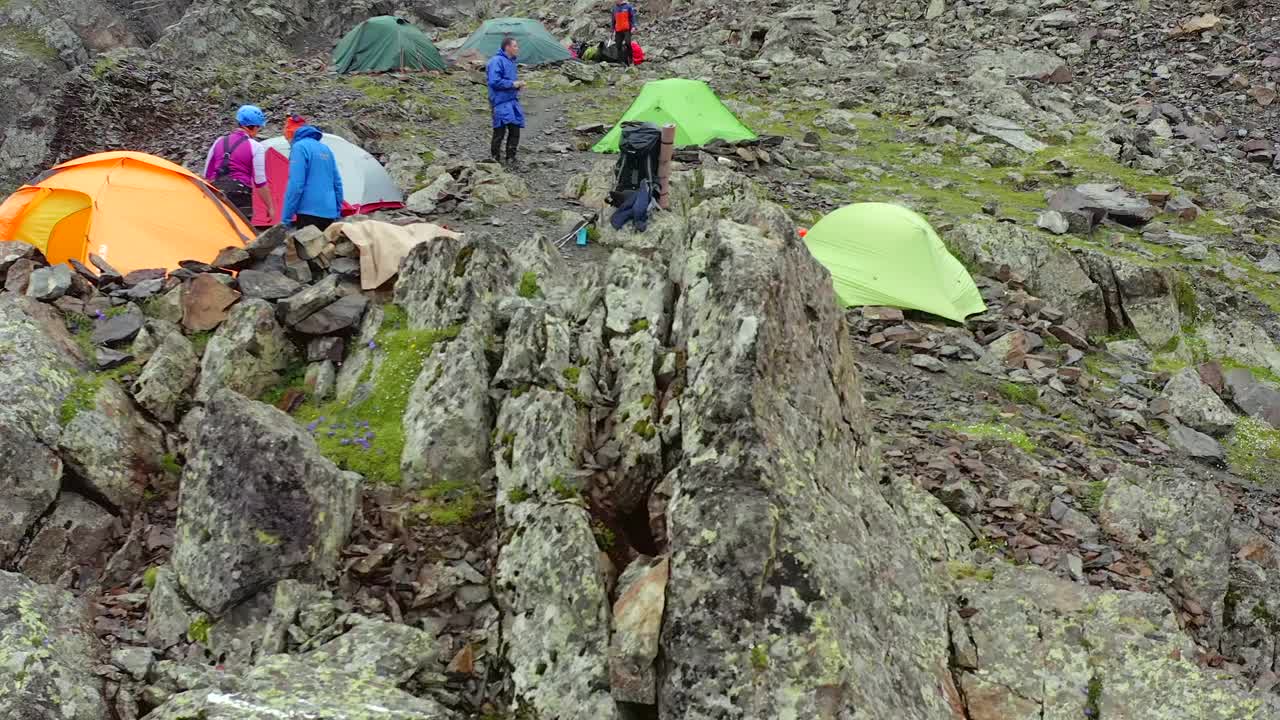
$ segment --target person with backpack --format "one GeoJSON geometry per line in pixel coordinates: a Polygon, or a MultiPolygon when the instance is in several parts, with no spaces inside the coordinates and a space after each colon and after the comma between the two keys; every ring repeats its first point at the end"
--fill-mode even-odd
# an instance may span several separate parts
{"type": "Polygon", "coordinates": [[[205,179],[222,193],[247,221],[253,217],[253,193],[257,193],[266,210],[268,222],[275,223],[271,213],[272,202],[268,187],[265,166],[265,147],[255,139],[266,124],[265,113],[254,105],[244,105],[238,109],[235,118],[238,128],[233,132],[216,140],[209,149],[204,172],[205,179]]]}
{"type": "Polygon", "coordinates": [[[631,37],[636,27],[636,11],[633,5],[627,0],[616,0],[612,10],[612,25],[615,43],[619,57],[624,66],[630,66],[632,62],[632,56],[631,37]]]}
{"type": "Polygon", "coordinates": [[[521,130],[525,125],[523,113],[519,100],[519,92],[526,84],[517,78],[517,67],[515,62],[519,52],[519,43],[514,37],[505,37],[498,52],[488,62],[486,68],[488,95],[492,110],[492,120],[491,159],[496,163],[501,163],[500,152],[505,134],[506,142],[506,163],[510,169],[516,168],[516,158],[521,130]]]}
{"type": "Polygon", "coordinates": [[[315,227],[323,231],[342,216],[344,192],[342,182],[333,151],[321,142],[323,132],[312,125],[302,125],[295,130],[290,147],[289,174],[280,221],[288,228],[315,227]]]}

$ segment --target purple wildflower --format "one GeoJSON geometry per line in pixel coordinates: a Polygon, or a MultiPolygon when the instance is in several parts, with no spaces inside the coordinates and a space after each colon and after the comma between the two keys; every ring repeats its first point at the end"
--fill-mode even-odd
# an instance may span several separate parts
{"type": "Polygon", "coordinates": [[[351,442],[349,438],[344,438],[340,440],[340,445],[345,446],[350,445],[351,442]]]}
{"type": "Polygon", "coordinates": [[[100,321],[107,319],[105,314],[100,308],[95,314],[96,319],[100,321]]]}
{"type": "Polygon", "coordinates": [[[309,432],[313,432],[316,430],[319,421],[313,421],[306,426],[306,428],[309,432]]]}
{"type": "Polygon", "coordinates": [[[368,343],[368,348],[372,350],[377,348],[377,344],[374,340],[370,340],[368,343]]]}
{"type": "Polygon", "coordinates": [[[327,433],[327,437],[333,437],[337,434],[335,430],[329,430],[327,433]]]}

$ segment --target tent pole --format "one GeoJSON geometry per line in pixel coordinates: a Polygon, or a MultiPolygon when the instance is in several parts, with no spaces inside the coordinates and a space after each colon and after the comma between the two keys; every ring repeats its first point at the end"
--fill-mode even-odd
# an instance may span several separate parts
{"type": "Polygon", "coordinates": [[[658,171],[659,175],[659,207],[664,210],[669,209],[669,202],[670,178],[676,128],[675,124],[666,124],[661,129],[661,140],[658,171]]]}

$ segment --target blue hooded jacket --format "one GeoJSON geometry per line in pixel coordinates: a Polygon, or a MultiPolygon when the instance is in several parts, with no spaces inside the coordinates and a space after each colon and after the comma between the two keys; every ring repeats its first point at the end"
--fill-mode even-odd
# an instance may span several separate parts
{"type": "Polygon", "coordinates": [[[523,128],[525,124],[523,112],[518,99],[519,91],[513,86],[517,80],[517,68],[515,62],[506,56],[501,48],[488,62],[486,68],[488,93],[493,115],[493,127],[497,128],[507,124],[523,128]]]}
{"type": "Polygon", "coordinates": [[[343,185],[332,150],[321,142],[322,132],[314,126],[306,125],[296,131],[291,145],[289,163],[289,175],[281,217],[283,223],[292,224],[297,213],[330,219],[340,218],[343,201],[343,185]]]}

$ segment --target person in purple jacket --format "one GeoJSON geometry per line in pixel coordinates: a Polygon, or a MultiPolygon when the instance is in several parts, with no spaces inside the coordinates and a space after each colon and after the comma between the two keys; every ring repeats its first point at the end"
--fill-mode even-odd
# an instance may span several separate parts
{"type": "Polygon", "coordinates": [[[275,220],[272,216],[273,203],[268,187],[265,166],[265,147],[255,139],[267,121],[262,109],[252,105],[246,105],[239,108],[236,114],[237,129],[228,135],[218,138],[209,149],[203,176],[226,197],[248,222],[253,216],[253,192],[257,193],[265,209],[268,223],[274,224],[275,220]]]}

